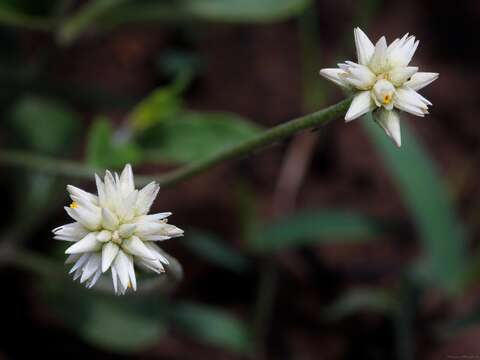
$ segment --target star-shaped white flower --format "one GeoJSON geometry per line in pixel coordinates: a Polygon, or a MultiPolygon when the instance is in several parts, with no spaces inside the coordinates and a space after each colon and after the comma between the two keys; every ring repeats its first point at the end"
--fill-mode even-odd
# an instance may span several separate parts
{"type": "Polygon", "coordinates": [[[396,145],[401,147],[401,139],[399,111],[404,111],[422,117],[428,113],[428,106],[432,104],[417,92],[438,78],[439,73],[418,72],[418,68],[409,64],[418,46],[419,42],[414,36],[404,35],[401,39],[397,39],[387,46],[386,37],[380,37],[375,46],[360,28],[354,28],[354,35],[358,59],[358,63],[348,61],[338,64],[339,68],[321,70],[320,74],[329,80],[343,87],[356,91],[355,95],[345,117],[346,122],[352,121],[370,111],[374,111],[374,118],[396,145]]]}
{"type": "Polygon", "coordinates": [[[120,176],[107,170],[103,181],[95,174],[98,195],[92,194],[71,185],[66,186],[73,203],[64,210],[76,221],[53,230],[55,239],[74,243],[65,252],[68,256],[66,264],[74,263],[70,271],[73,275],[74,280],[80,278],[80,283],[85,283],[89,289],[97,282],[101,275],[111,269],[114,290],[118,294],[124,294],[128,288],[136,289],[135,264],[159,274],[165,272],[165,268],[169,263],[163,252],[155,243],[183,235],[183,230],[167,223],[166,218],[172,214],[168,212],[147,215],[160,187],[154,181],[140,190],[136,190],[131,166],[127,164],[120,176]]]}

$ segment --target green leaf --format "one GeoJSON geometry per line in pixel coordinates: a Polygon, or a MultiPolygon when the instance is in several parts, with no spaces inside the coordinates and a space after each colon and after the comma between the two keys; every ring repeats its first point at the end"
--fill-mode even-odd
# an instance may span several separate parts
{"type": "Polygon", "coordinates": [[[345,317],[350,316],[362,311],[386,314],[391,314],[396,307],[396,303],[391,293],[385,290],[379,289],[357,289],[349,291],[344,294],[334,303],[323,310],[323,317],[329,320],[338,320],[345,317]]]}
{"type": "Polygon", "coordinates": [[[94,167],[103,168],[118,168],[122,167],[127,163],[137,163],[142,157],[142,152],[136,145],[128,141],[115,139],[112,127],[107,118],[99,117],[94,122],[89,133],[86,154],[87,163],[94,167]]]}
{"type": "Polygon", "coordinates": [[[152,161],[165,161],[175,163],[186,163],[210,156],[226,148],[240,143],[256,135],[259,130],[255,125],[234,114],[220,113],[206,113],[184,112],[172,118],[163,121],[151,128],[139,137],[138,142],[148,152],[145,156],[152,161]]]}
{"type": "Polygon", "coordinates": [[[0,24],[22,27],[38,30],[48,30],[52,28],[53,22],[45,16],[49,14],[56,1],[33,1],[3,0],[0,4],[0,24]]]}
{"type": "Polygon", "coordinates": [[[62,153],[78,141],[79,119],[76,113],[72,111],[69,107],[63,104],[49,100],[36,97],[25,97],[17,103],[14,106],[8,117],[10,126],[16,135],[16,139],[22,142],[25,146],[40,152],[48,154],[55,154],[62,153]]]}
{"type": "Polygon", "coordinates": [[[179,82],[168,87],[157,89],[145,99],[137,105],[129,116],[129,123],[132,127],[134,131],[139,132],[144,131],[149,128],[158,123],[169,118],[173,118],[176,113],[180,110],[182,103],[181,99],[179,96],[179,82]]]}
{"type": "Polygon", "coordinates": [[[64,283],[60,287],[58,282],[45,282],[43,296],[51,311],[61,319],[65,325],[75,332],[85,341],[92,345],[106,350],[124,353],[129,353],[142,350],[155,344],[164,334],[166,329],[165,320],[167,308],[163,302],[154,297],[126,296],[119,297],[86,290],[78,285],[64,283]]]}
{"type": "Polygon", "coordinates": [[[413,133],[406,122],[402,122],[402,147],[399,149],[395,147],[380,128],[369,115],[363,122],[366,132],[377,149],[401,194],[403,200],[414,218],[418,229],[424,252],[427,258],[427,265],[424,271],[428,279],[444,289],[452,291],[457,290],[461,285],[465,268],[465,241],[463,231],[455,212],[442,178],[434,163],[413,133]]]}
{"type": "Polygon", "coordinates": [[[356,213],[333,210],[322,210],[318,211],[312,211],[293,214],[282,220],[266,226],[259,234],[250,245],[253,251],[266,252],[286,249],[301,246],[316,244],[343,243],[348,242],[360,242],[380,236],[385,232],[385,225],[377,220],[356,213]]]}
{"type": "Polygon", "coordinates": [[[310,2],[310,0],[203,0],[156,1],[149,0],[92,0],[82,7],[63,24],[59,31],[58,36],[61,42],[67,43],[72,41],[84,32],[93,28],[102,29],[110,29],[126,23],[137,22],[186,23],[197,21],[245,23],[267,23],[284,20],[302,12],[310,2]]]}
{"type": "Polygon", "coordinates": [[[240,353],[245,353],[250,351],[252,345],[251,332],[247,324],[235,317],[221,310],[192,303],[180,303],[173,308],[171,316],[172,324],[182,332],[196,339],[197,341],[216,346],[232,351],[240,353]]]}
{"type": "Polygon", "coordinates": [[[246,270],[249,266],[249,261],[244,256],[240,254],[238,250],[233,249],[213,234],[193,230],[189,230],[187,234],[181,241],[189,250],[198,256],[216,265],[234,272],[240,273],[246,270]]]}

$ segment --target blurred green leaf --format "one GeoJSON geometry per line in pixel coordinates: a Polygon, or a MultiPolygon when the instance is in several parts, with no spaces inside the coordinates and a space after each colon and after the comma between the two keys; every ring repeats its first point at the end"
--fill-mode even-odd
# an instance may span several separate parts
{"type": "Polygon", "coordinates": [[[47,1],[47,0],[32,1],[8,0],[3,0],[0,4],[0,24],[23,27],[32,29],[43,30],[47,30],[51,29],[53,24],[51,20],[44,15],[48,15],[51,8],[58,2],[54,0],[47,1]]]}
{"type": "Polygon", "coordinates": [[[142,152],[136,145],[128,141],[124,141],[116,140],[114,136],[112,127],[107,118],[99,117],[94,122],[89,133],[86,154],[87,163],[94,167],[103,168],[107,168],[111,167],[116,168],[122,167],[127,163],[137,163],[142,157],[142,152]]]}
{"type": "Polygon", "coordinates": [[[57,154],[63,152],[78,140],[79,120],[77,114],[64,104],[45,99],[34,97],[25,97],[14,106],[8,117],[10,126],[17,136],[16,140],[20,140],[25,146],[35,150],[49,154],[57,154]]]}
{"type": "Polygon", "coordinates": [[[400,192],[404,202],[411,212],[417,225],[425,254],[427,258],[427,266],[422,273],[427,276],[427,280],[435,282],[439,286],[451,291],[458,290],[461,285],[465,270],[465,238],[442,178],[434,163],[413,133],[406,122],[402,122],[402,147],[399,149],[394,146],[379,126],[375,124],[370,115],[362,122],[368,135],[377,149],[400,192]]]}
{"type": "Polygon", "coordinates": [[[379,289],[368,289],[357,289],[349,291],[344,294],[337,300],[322,312],[324,317],[329,320],[337,320],[345,317],[350,316],[362,311],[371,312],[375,312],[385,314],[393,313],[396,306],[396,303],[391,293],[385,290],[379,289]]]}
{"type": "Polygon", "coordinates": [[[58,282],[45,281],[43,296],[51,311],[61,319],[65,325],[87,342],[102,349],[123,353],[128,353],[141,350],[156,343],[166,330],[166,308],[165,303],[154,297],[125,296],[119,297],[86,290],[75,284],[66,282],[60,286],[58,282]]]}
{"type": "Polygon", "coordinates": [[[318,211],[312,211],[293,214],[282,220],[266,226],[259,234],[250,245],[253,251],[266,252],[285,249],[295,247],[316,244],[322,244],[360,242],[380,236],[385,232],[385,225],[379,221],[360,214],[353,213],[334,210],[322,210],[318,211]]]}
{"type": "Polygon", "coordinates": [[[249,262],[246,257],[240,254],[238,250],[232,248],[213,234],[193,230],[189,230],[187,234],[181,241],[187,248],[198,256],[214,264],[237,273],[240,273],[246,270],[249,266],[249,262]]]}
{"type": "Polygon", "coordinates": [[[132,127],[134,131],[139,132],[144,131],[154,125],[162,121],[172,117],[180,110],[182,103],[181,99],[179,96],[180,85],[178,82],[168,87],[157,89],[145,99],[138,104],[133,110],[129,116],[129,123],[132,127]]]}
{"type": "Polygon", "coordinates": [[[260,23],[280,21],[299,14],[309,4],[310,0],[203,0],[155,1],[151,0],[91,0],[63,23],[58,36],[61,42],[66,43],[71,42],[84,32],[93,28],[100,29],[109,29],[126,23],[137,22],[184,23],[197,21],[248,23],[255,22],[260,23]]]}
{"type": "Polygon", "coordinates": [[[138,142],[145,150],[147,159],[153,161],[163,161],[177,163],[185,163],[201,159],[214,154],[228,147],[233,146],[246,140],[257,134],[259,130],[254,124],[234,114],[220,113],[205,113],[183,112],[172,118],[163,121],[152,127],[138,138],[138,142]]]}
{"type": "Polygon", "coordinates": [[[247,324],[235,317],[224,311],[194,303],[180,303],[175,306],[171,315],[173,325],[184,333],[189,335],[199,341],[239,353],[248,353],[251,349],[251,332],[247,324]]]}

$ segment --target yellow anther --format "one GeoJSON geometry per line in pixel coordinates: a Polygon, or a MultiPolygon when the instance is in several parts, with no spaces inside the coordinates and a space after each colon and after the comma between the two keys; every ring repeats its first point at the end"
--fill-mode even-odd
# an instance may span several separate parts
{"type": "Polygon", "coordinates": [[[69,206],[70,208],[75,209],[78,207],[78,203],[75,201],[73,201],[69,206]]]}
{"type": "Polygon", "coordinates": [[[384,104],[389,104],[391,102],[392,98],[391,96],[387,94],[387,95],[384,96],[383,101],[384,104]]]}

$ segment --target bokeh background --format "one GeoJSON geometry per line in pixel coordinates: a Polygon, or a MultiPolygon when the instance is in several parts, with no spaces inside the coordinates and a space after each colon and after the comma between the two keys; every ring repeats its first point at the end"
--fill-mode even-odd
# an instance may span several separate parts
{"type": "Polygon", "coordinates": [[[0,220],[0,272],[2,316],[0,359],[22,359],[31,356],[143,359],[443,359],[480,357],[480,273],[478,247],[480,216],[478,181],[480,123],[478,119],[479,1],[286,0],[1,0],[0,5],[0,149],[2,216],[0,220]],[[435,104],[425,119],[402,116],[403,148],[398,150],[368,117],[347,125],[340,119],[320,129],[304,132],[248,157],[219,165],[196,177],[161,190],[153,210],[174,212],[171,222],[187,231],[185,236],[161,244],[184,265],[184,280],[177,286],[120,297],[98,290],[87,290],[70,280],[63,262],[66,244],[52,240],[51,229],[69,221],[62,208],[68,201],[64,185],[68,183],[94,191],[91,168],[118,168],[130,161],[139,175],[163,174],[172,169],[202,159],[249,138],[267,128],[334,103],[345,97],[338,88],[318,76],[318,70],[354,57],[353,26],[360,26],[374,41],[385,34],[389,42],[409,31],[421,40],[413,62],[424,71],[440,72],[440,79],[421,92],[435,104]]]}

